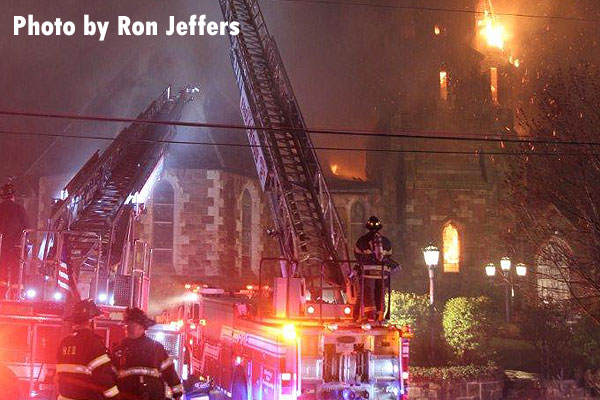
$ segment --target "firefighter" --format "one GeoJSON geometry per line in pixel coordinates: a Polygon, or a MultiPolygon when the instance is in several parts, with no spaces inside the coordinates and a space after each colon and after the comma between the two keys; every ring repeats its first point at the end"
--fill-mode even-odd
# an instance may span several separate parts
{"type": "Polygon", "coordinates": [[[139,308],[126,309],[127,337],[120,345],[115,348],[113,355],[116,365],[118,376],[118,385],[124,399],[131,400],[163,400],[167,398],[165,391],[165,383],[171,390],[173,399],[180,399],[183,394],[183,386],[175,370],[173,359],[167,353],[163,345],[145,336],[145,331],[156,323],[139,308]]]}
{"type": "Polygon", "coordinates": [[[357,241],[354,250],[355,257],[359,263],[359,267],[362,274],[364,285],[361,289],[362,293],[364,309],[364,315],[361,317],[371,320],[376,319],[380,321],[383,319],[383,315],[385,308],[384,302],[385,298],[384,291],[389,289],[390,281],[390,270],[398,267],[398,264],[391,260],[392,248],[390,240],[378,232],[382,229],[381,221],[375,216],[371,216],[366,223],[365,227],[369,232],[360,237],[357,241]]]}
{"type": "Polygon", "coordinates": [[[25,208],[21,205],[15,202],[15,196],[16,192],[13,184],[9,182],[3,185],[0,191],[0,233],[2,236],[2,241],[0,245],[0,281],[2,281],[3,286],[7,286],[9,281],[13,284],[17,283],[19,275],[19,254],[21,237],[23,230],[28,228],[28,220],[25,208]]]}
{"type": "Polygon", "coordinates": [[[116,376],[113,370],[111,360],[101,338],[92,332],[92,319],[101,314],[99,310],[91,299],[76,302],[71,315],[68,319],[72,324],[73,333],[63,339],[59,345],[57,355],[57,369],[59,393],[58,400],[92,400],[111,399],[115,400],[119,398],[119,393],[116,376]]]}

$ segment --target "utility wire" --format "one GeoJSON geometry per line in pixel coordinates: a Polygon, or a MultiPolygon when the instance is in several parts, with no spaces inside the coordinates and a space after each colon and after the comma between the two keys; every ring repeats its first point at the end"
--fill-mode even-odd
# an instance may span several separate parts
{"type": "MultiPolygon", "coordinates": [[[[383,4],[377,4],[361,2],[352,2],[329,0],[269,0],[273,3],[302,3],[313,4],[336,5],[375,8],[379,8],[389,10],[412,10],[419,11],[442,12],[467,14],[484,15],[483,11],[449,8],[418,6],[407,6],[383,4]]],[[[570,17],[571,16],[551,15],[528,14],[522,13],[507,13],[493,12],[497,16],[503,16],[524,18],[557,20],[581,22],[600,22],[600,19],[596,18],[570,17]]]]}
{"type": "Polygon", "coordinates": [[[145,120],[130,118],[87,115],[81,115],[61,113],[16,111],[0,110],[0,115],[47,118],[102,122],[132,123],[144,125],[159,125],[178,126],[198,128],[230,129],[239,130],[259,130],[275,132],[304,132],[323,135],[342,136],[377,137],[401,139],[413,139],[480,142],[534,144],[573,145],[600,146],[600,142],[542,139],[527,137],[522,138],[504,137],[495,134],[475,133],[471,132],[467,133],[444,131],[430,131],[404,130],[395,132],[356,130],[320,129],[306,128],[280,127],[261,127],[244,125],[200,122],[172,121],[160,120],[145,120]]]}
{"type": "MultiPolygon", "coordinates": [[[[443,154],[476,156],[481,155],[518,156],[579,156],[583,155],[588,156],[600,156],[600,153],[590,153],[574,152],[570,153],[562,152],[511,151],[483,151],[479,149],[459,151],[457,150],[433,150],[411,149],[375,149],[351,147],[327,147],[311,146],[312,150],[380,153],[415,154],[443,154]]],[[[252,148],[256,147],[265,148],[270,148],[275,146],[265,145],[265,146],[240,143],[210,142],[196,141],[165,140],[149,139],[140,138],[139,141],[144,142],[168,144],[196,145],[211,146],[221,146],[245,148],[252,148]]],[[[57,133],[47,133],[18,131],[0,130],[0,134],[58,138],[77,139],[94,140],[115,141],[117,138],[102,136],[68,135],[57,133]]]]}

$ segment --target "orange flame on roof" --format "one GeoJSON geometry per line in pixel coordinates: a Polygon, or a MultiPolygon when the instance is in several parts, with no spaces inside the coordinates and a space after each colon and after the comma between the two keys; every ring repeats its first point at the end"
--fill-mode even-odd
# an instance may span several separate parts
{"type": "Polygon", "coordinates": [[[477,22],[480,29],[480,33],[485,40],[488,46],[502,50],[504,49],[506,39],[509,37],[503,25],[498,20],[497,16],[494,14],[491,0],[484,3],[484,17],[477,22]]]}

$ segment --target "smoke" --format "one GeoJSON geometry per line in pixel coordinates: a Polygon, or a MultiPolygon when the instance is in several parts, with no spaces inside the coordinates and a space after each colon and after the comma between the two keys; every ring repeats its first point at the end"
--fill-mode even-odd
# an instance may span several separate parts
{"type": "MultiPolygon", "coordinates": [[[[61,18],[76,21],[79,28],[84,13],[97,20],[109,20],[113,29],[119,14],[140,20],[155,20],[165,28],[170,14],[184,21],[191,14],[206,14],[210,20],[221,20],[218,0],[179,0],[168,3],[140,0],[120,1],[67,0],[58,3],[39,0],[6,0],[0,18],[0,46],[5,62],[0,64],[0,80],[3,94],[0,98],[0,109],[40,110],[133,117],[150,104],[166,85],[171,84],[176,88],[191,84],[202,89],[184,118],[225,123],[239,123],[238,94],[230,64],[228,37],[166,37],[162,33],[155,37],[119,37],[112,28],[105,42],[77,34],[72,37],[13,37],[12,16],[32,14],[39,20],[61,18]]],[[[428,44],[435,23],[442,22],[454,27],[448,32],[468,45],[468,31],[474,29],[475,15],[348,6],[337,4],[302,3],[260,0],[267,23],[277,42],[306,121],[311,128],[383,129],[397,109],[423,108],[433,95],[422,89],[432,84],[423,78],[422,70],[443,62],[428,44]]],[[[58,140],[0,135],[0,178],[9,175],[36,175],[76,170],[95,150],[103,148],[107,143],[94,140],[58,140]]],[[[560,55],[577,35],[597,34],[597,24],[510,17],[501,17],[513,34],[511,45],[524,57],[524,66],[543,62],[539,42],[527,42],[532,35],[549,27],[554,43],[543,48],[560,55]]],[[[598,17],[598,3],[594,0],[525,2],[514,0],[493,0],[495,12],[567,15],[578,17],[598,17]]],[[[0,129],[12,129],[115,136],[122,126],[113,124],[70,123],[66,121],[1,117],[0,129]]],[[[187,129],[178,134],[186,140],[245,141],[245,132],[187,129]]],[[[428,1],[392,0],[384,4],[404,6],[411,5],[475,10],[476,0],[428,1]]],[[[320,154],[324,166],[331,161],[364,170],[364,157],[339,152],[320,154]]],[[[314,140],[320,146],[339,146],[339,139],[315,135],[314,140]]],[[[365,146],[364,139],[345,138],[343,144],[352,147],[365,146]]],[[[180,145],[171,153],[188,159],[192,151],[180,145]]],[[[212,158],[227,157],[202,148],[212,158]]]]}

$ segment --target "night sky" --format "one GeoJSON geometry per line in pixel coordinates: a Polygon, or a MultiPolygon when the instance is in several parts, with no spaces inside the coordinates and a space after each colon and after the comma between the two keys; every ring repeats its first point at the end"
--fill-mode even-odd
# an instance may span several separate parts
{"type": "MultiPolygon", "coordinates": [[[[238,94],[228,56],[228,38],[216,36],[166,37],[163,32],[170,14],[187,21],[190,14],[207,14],[209,19],[221,21],[218,0],[143,1],[139,0],[78,1],[3,0],[0,21],[0,45],[3,60],[0,64],[0,109],[133,117],[141,111],[171,82],[177,89],[188,84],[200,87],[201,93],[187,109],[183,120],[239,124],[238,94]],[[76,22],[78,31],[73,37],[13,36],[13,16],[32,14],[40,21],[58,17],[76,22]],[[134,19],[159,21],[159,35],[155,37],[125,37],[116,35],[117,15],[126,15],[134,19]],[[96,37],[83,37],[82,30],[83,14],[90,14],[93,19],[112,21],[108,36],[104,42],[98,42],[96,37]]],[[[402,73],[402,65],[415,55],[397,53],[396,41],[403,12],[384,8],[263,0],[261,4],[270,30],[276,39],[307,123],[311,127],[376,129],[381,107],[395,95],[395,76],[402,73]]],[[[61,140],[3,134],[0,139],[0,177],[46,174],[51,171],[74,172],[94,150],[105,147],[106,141],[73,139],[61,140]]],[[[524,54],[540,45],[516,37],[522,32],[541,32],[549,25],[555,39],[566,45],[579,30],[597,35],[597,24],[507,17],[505,21],[514,34],[513,46],[524,54]]],[[[0,128],[11,130],[113,136],[118,132],[119,124],[70,123],[57,120],[0,117],[0,128]]],[[[598,16],[598,7],[588,8],[598,2],[582,0],[570,2],[552,1],[523,2],[498,0],[495,5],[498,12],[572,15],[579,17],[598,16]]],[[[464,9],[466,1],[414,1],[398,0],[378,3],[389,5],[415,5],[464,9]]],[[[245,140],[243,133],[214,131],[211,140],[245,140]]],[[[179,134],[182,139],[206,140],[208,133],[202,130],[188,131],[179,134]]],[[[334,144],[331,139],[317,139],[317,143],[334,144]]],[[[549,51],[559,51],[560,45],[546,47],[549,51]]],[[[352,153],[336,156],[351,159],[352,153]]],[[[363,145],[362,141],[346,142],[355,145],[363,145]]],[[[538,61],[524,59],[532,65],[538,61]]]]}

